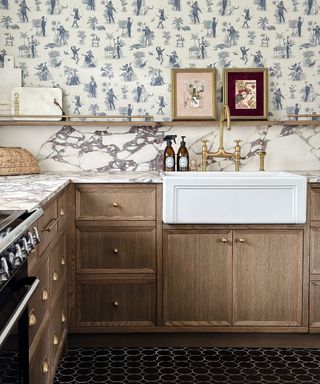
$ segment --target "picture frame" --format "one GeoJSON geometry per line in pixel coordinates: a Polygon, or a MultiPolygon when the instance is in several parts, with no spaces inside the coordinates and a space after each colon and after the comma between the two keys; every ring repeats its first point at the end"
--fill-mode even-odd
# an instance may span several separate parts
{"type": "Polygon", "coordinates": [[[229,105],[230,110],[230,117],[234,120],[268,120],[268,68],[225,68],[223,72],[223,95],[224,103],[229,105]]]}
{"type": "Polygon", "coordinates": [[[172,98],[172,120],[190,121],[195,120],[216,120],[216,68],[180,68],[171,70],[172,98]]]}

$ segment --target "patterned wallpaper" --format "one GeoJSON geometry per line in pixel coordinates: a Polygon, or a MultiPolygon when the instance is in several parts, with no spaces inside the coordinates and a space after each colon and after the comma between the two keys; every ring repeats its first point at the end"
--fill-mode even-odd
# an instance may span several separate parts
{"type": "Polygon", "coordinates": [[[223,67],[269,67],[270,119],[285,119],[289,112],[319,113],[319,80],[320,64],[319,57],[320,37],[319,4],[314,0],[167,0],[161,2],[154,0],[68,0],[0,0],[0,66],[5,54],[15,55],[17,64],[23,71],[23,84],[30,86],[60,86],[64,91],[64,110],[70,113],[88,113],[153,114],[157,120],[171,119],[170,69],[181,67],[217,67],[219,75],[218,80],[217,101],[221,100],[221,73],[223,67]]]}

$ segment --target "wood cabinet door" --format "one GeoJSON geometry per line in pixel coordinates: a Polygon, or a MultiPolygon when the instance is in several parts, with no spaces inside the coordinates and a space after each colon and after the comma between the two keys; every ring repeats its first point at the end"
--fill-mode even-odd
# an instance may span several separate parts
{"type": "Polygon", "coordinates": [[[282,326],[286,327],[302,325],[303,264],[303,230],[259,230],[255,231],[245,230],[234,232],[234,263],[233,278],[234,282],[233,291],[233,313],[234,325],[245,326],[282,326]]]}
{"type": "Polygon", "coordinates": [[[164,324],[170,326],[176,325],[185,326],[231,325],[232,253],[232,236],[231,231],[193,230],[170,230],[164,232],[163,273],[163,310],[164,324]]]}

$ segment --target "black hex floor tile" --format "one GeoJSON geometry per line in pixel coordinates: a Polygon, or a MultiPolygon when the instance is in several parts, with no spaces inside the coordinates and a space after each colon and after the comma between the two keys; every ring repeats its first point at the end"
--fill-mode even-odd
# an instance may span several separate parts
{"type": "Polygon", "coordinates": [[[116,384],[205,384],[234,384],[241,383],[252,384],[256,383],[263,384],[320,384],[320,349],[276,348],[124,348],[72,348],[60,361],[55,379],[53,384],[71,383],[76,384],[93,383],[116,384]]]}

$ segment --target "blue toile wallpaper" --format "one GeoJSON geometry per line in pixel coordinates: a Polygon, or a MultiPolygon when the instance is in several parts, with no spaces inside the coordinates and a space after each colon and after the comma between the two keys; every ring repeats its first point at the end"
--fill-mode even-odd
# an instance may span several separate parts
{"type": "Polygon", "coordinates": [[[14,55],[18,66],[23,70],[23,84],[27,86],[56,86],[62,88],[64,96],[64,108],[66,112],[78,114],[154,114],[156,120],[167,120],[171,118],[170,69],[181,67],[214,67],[219,70],[217,100],[221,101],[221,73],[223,67],[269,67],[269,77],[270,119],[287,120],[287,113],[319,113],[320,31],[319,4],[314,0],[165,0],[160,2],[153,0],[0,0],[0,64],[6,54],[14,55]]]}

